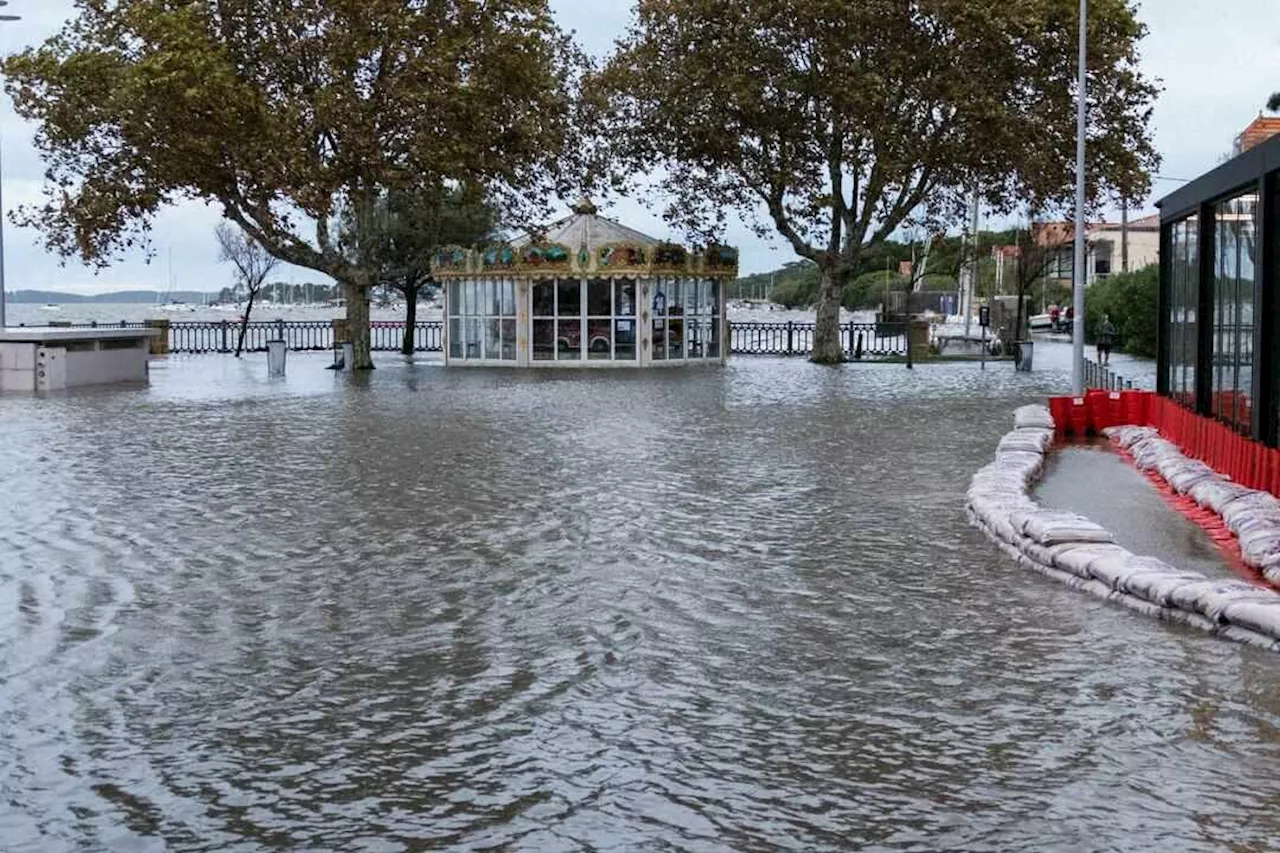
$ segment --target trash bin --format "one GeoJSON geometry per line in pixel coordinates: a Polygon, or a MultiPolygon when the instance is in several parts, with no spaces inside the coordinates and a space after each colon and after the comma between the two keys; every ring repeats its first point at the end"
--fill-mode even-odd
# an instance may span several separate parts
{"type": "Polygon", "coordinates": [[[285,376],[287,345],[284,340],[269,340],[267,344],[268,376],[285,376]]]}
{"type": "Polygon", "coordinates": [[[345,371],[353,371],[355,362],[354,351],[354,344],[350,342],[344,342],[341,344],[342,360],[342,369],[345,371]]]}
{"type": "Polygon", "coordinates": [[[1034,344],[1031,340],[1016,341],[1015,348],[1015,370],[1019,372],[1031,372],[1032,368],[1034,344]]]}

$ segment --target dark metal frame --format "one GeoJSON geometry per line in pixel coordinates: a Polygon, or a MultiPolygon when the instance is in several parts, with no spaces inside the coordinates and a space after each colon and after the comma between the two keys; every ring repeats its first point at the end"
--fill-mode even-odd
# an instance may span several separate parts
{"type": "Polygon", "coordinates": [[[1214,205],[1251,190],[1257,193],[1258,254],[1256,259],[1253,300],[1254,314],[1252,349],[1253,366],[1251,395],[1254,401],[1249,435],[1274,447],[1280,439],[1280,320],[1280,297],[1276,292],[1280,279],[1280,161],[1280,135],[1258,145],[1182,187],[1157,202],[1161,218],[1157,390],[1162,396],[1170,393],[1166,374],[1170,359],[1168,313],[1173,268],[1171,224],[1198,213],[1198,286],[1196,376],[1196,412],[1207,416],[1212,414],[1213,353],[1213,316],[1216,254],[1214,205]]]}

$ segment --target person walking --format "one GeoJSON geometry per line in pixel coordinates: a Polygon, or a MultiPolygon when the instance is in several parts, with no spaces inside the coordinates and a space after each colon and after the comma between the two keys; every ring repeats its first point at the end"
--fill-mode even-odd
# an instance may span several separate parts
{"type": "Polygon", "coordinates": [[[1104,366],[1109,365],[1109,359],[1117,334],[1116,327],[1109,321],[1109,315],[1104,314],[1096,334],[1096,344],[1099,363],[1104,366]]]}

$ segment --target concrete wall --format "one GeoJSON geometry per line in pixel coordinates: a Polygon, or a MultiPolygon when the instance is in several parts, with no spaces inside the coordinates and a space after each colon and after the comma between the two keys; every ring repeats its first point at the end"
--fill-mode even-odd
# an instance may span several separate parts
{"type": "Polygon", "coordinates": [[[22,342],[0,342],[0,392],[13,391],[34,391],[36,387],[35,373],[37,344],[22,342]]]}
{"type": "Polygon", "coordinates": [[[147,341],[140,340],[133,347],[126,349],[100,349],[83,351],[69,350],[65,351],[65,386],[69,387],[126,382],[144,381],[147,377],[149,347],[147,341]]]}
{"type": "Polygon", "coordinates": [[[148,339],[138,339],[122,347],[123,342],[98,340],[78,341],[61,345],[49,345],[36,341],[0,341],[0,391],[43,391],[91,385],[146,381],[148,373],[149,343],[148,339]]]}

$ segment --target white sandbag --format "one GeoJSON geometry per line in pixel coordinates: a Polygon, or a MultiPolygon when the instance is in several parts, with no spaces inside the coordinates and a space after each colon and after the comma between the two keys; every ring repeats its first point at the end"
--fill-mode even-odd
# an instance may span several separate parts
{"type": "Polygon", "coordinates": [[[1212,622],[1201,614],[1185,611],[1175,607],[1164,607],[1159,617],[1174,624],[1183,625],[1209,633],[1215,633],[1219,627],[1216,623],[1212,622]]]}
{"type": "Polygon", "coordinates": [[[1193,486],[1188,493],[1201,507],[1212,509],[1216,513],[1221,514],[1226,505],[1243,496],[1249,494],[1252,490],[1216,475],[1201,481],[1193,486]]]}
{"type": "Polygon", "coordinates": [[[1178,467],[1172,474],[1164,477],[1179,494],[1187,494],[1193,487],[1199,483],[1216,476],[1213,470],[1202,463],[1192,463],[1178,467]]]}
{"type": "Polygon", "coordinates": [[[1033,540],[1025,538],[1017,544],[1021,552],[1038,563],[1047,566],[1052,566],[1052,554],[1049,548],[1040,545],[1033,540]]]}
{"type": "Polygon", "coordinates": [[[1237,625],[1224,625],[1215,632],[1217,636],[1250,646],[1273,652],[1280,651],[1280,642],[1265,634],[1237,625]]]}
{"type": "Polygon", "coordinates": [[[1118,591],[1127,592],[1127,579],[1140,573],[1152,571],[1171,573],[1178,571],[1157,558],[1132,554],[1126,551],[1119,553],[1102,555],[1089,563],[1088,570],[1091,576],[1108,584],[1118,591]]]}
{"type": "Polygon", "coordinates": [[[1035,475],[1041,470],[1044,463],[1044,458],[1038,451],[1014,450],[1001,450],[996,453],[996,464],[1003,471],[1016,471],[1023,474],[1024,478],[1035,475]]]}
{"type": "Polygon", "coordinates": [[[1280,518],[1280,502],[1267,492],[1254,491],[1229,502],[1220,512],[1228,527],[1234,532],[1255,519],[1266,518],[1280,518]]]}
{"type": "Polygon", "coordinates": [[[1108,543],[1115,541],[1111,533],[1095,523],[1075,513],[1042,510],[1037,512],[1018,512],[1013,514],[1010,519],[1015,529],[1020,529],[1026,535],[1042,545],[1049,546],[1069,542],[1085,542],[1108,543]]]}
{"type": "Polygon", "coordinates": [[[1120,447],[1127,450],[1139,441],[1158,436],[1158,431],[1153,427],[1130,426],[1116,427],[1114,435],[1120,447]]]}
{"type": "Polygon", "coordinates": [[[1260,567],[1271,562],[1280,557],[1280,527],[1267,527],[1253,530],[1240,536],[1240,545],[1243,559],[1249,566],[1260,567]]]}
{"type": "Polygon", "coordinates": [[[1159,605],[1129,594],[1116,591],[1110,599],[1133,611],[1149,616],[1160,618],[1164,609],[1159,605]]]}
{"type": "Polygon", "coordinates": [[[1115,592],[1109,585],[1102,581],[1095,579],[1090,580],[1078,579],[1073,585],[1075,588],[1101,599],[1106,600],[1110,599],[1115,592]]]}
{"type": "Polygon", "coordinates": [[[1124,586],[1126,592],[1165,607],[1174,606],[1171,597],[1175,591],[1187,585],[1205,583],[1208,579],[1201,573],[1180,569],[1173,572],[1150,570],[1136,572],[1125,579],[1124,586]]]}
{"type": "Polygon", "coordinates": [[[1014,420],[1015,428],[1043,428],[1052,430],[1056,427],[1048,406],[1040,405],[1025,405],[1014,410],[1014,420]]]}
{"type": "Polygon", "coordinates": [[[1054,436],[1053,430],[1037,428],[1026,428],[1015,430],[1003,436],[998,445],[998,451],[1018,451],[1042,454],[1051,446],[1054,436]]]}
{"type": "Polygon", "coordinates": [[[1221,612],[1221,619],[1227,623],[1247,628],[1269,637],[1274,640],[1280,639],[1280,595],[1277,595],[1274,601],[1247,600],[1226,605],[1221,612]]]}
{"type": "Polygon", "coordinates": [[[1118,545],[1112,544],[1096,544],[1072,542],[1050,548],[1053,553],[1054,566],[1080,578],[1091,579],[1089,567],[1092,562],[1100,558],[1132,556],[1130,552],[1118,545]]]}
{"type": "Polygon", "coordinates": [[[1280,563],[1273,563],[1273,565],[1262,566],[1262,574],[1267,581],[1275,585],[1280,586],[1280,563]]]}
{"type": "Polygon", "coordinates": [[[1280,594],[1242,581],[1206,581],[1182,586],[1169,593],[1170,603],[1184,610],[1200,613],[1212,621],[1219,622],[1222,610],[1230,604],[1251,601],[1280,601],[1280,594]]]}

